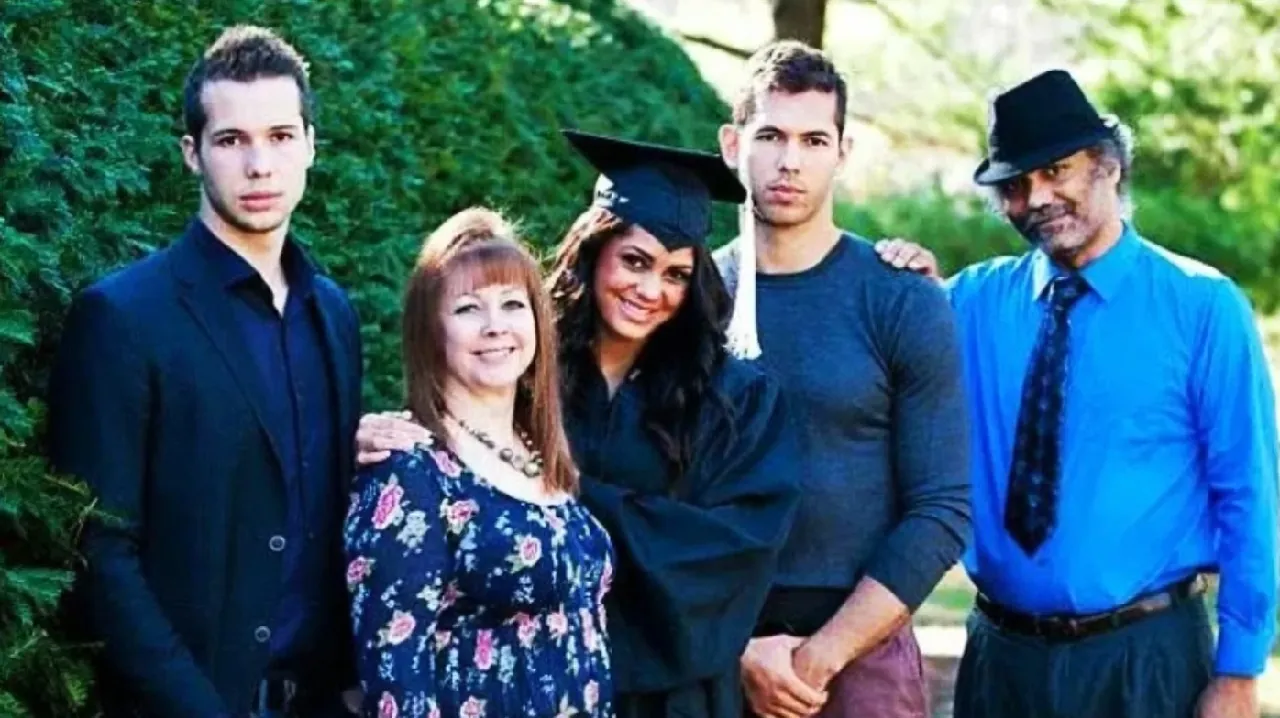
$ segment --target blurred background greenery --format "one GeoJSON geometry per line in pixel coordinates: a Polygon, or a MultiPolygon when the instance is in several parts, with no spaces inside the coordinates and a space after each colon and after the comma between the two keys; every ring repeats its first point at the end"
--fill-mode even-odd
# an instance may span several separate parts
{"type": "MultiPolygon", "coordinates": [[[[226,24],[249,22],[275,27],[309,57],[318,98],[319,158],[294,226],[324,266],[351,292],[364,324],[367,405],[378,410],[399,403],[398,322],[401,284],[422,237],[449,214],[478,202],[506,210],[540,249],[551,247],[588,195],[592,174],[555,134],[565,125],[712,150],[745,55],[776,36],[798,37],[827,48],[851,81],[850,123],[857,147],[839,187],[841,224],[868,237],[906,236],[934,248],[948,271],[994,254],[1022,251],[1021,240],[976,198],[968,177],[982,151],[987,99],[993,91],[1053,65],[1071,68],[1102,108],[1121,115],[1137,132],[1136,223],[1152,239],[1217,266],[1244,285],[1261,313],[1280,305],[1280,132],[1274,79],[1280,54],[1280,0],[703,0],[99,0],[3,0],[0,4],[0,716],[92,716],[95,706],[83,662],[88,650],[69,641],[56,612],[75,560],[74,536],[90,504],[82,486],[45,473],[41,400],[66,303],[87,281],[174,238],[196,205],[196,184],[182,169],[178,149],[181,81],[194,58],[226,24]]],[[[969,591],[961,577],[946,582],[925,615],[961,616],[969,591]]],[[[728,240],[733,218],[721,210],[716,241],[728,240]]]]}
{"type": "Polygon", "coordinates": [[[850,111],[856,145],[839,214],[847,225],[869,236],[908,235],[936,248],[950,270],[997,253],[1022,250],[1021,240],[976,199],[969,177],[984,148],[988,99],[994,92],[1054,66],[1070,69],[1104,112],[1112,112],[1135,128],[1137,143],[1135,190],[1137,224],[1154,240],[1215,265],[1244,285],[1259,308],[1271,312],[1280,302],[1280,98],[1274,80],[1280,65],[1280,2],[1273,0],[915,0],[632,0],[679,37],[713,84],[723,92],[734,86],[743,54],[771,38],[778,25],[811,32],[846,72],[852,88],[850,111]]]}

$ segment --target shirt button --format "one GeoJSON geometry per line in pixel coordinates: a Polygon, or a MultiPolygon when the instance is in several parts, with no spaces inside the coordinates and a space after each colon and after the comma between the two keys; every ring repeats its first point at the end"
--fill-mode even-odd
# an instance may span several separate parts
{"type": "Polygon", "coordinates": [[[271,632],[269,628],[265,626],[258,626],[254,632],[254,638],[260,643],[265,643],[269,641],[271,636],[271,632]]]}
{"type": "Polygon", "coordinates": [[[286,543],[286,541],[284,537],[277,535],[271,537],[269,540],[269,548],[275,552],[280,552],[284,550],[286,543]]]}

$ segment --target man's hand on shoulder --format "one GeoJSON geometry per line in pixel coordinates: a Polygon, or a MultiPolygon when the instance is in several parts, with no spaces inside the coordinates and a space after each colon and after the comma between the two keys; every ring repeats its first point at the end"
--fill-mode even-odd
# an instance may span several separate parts
{"type": "Polygon", "coordinates": [[[426,428],[412,421],[412,416],[408,411],[365,414],[361,417],[355,439],[357,468],[383,461],[394,451],[411,451],[417,443],[426,441],[431,437],[426,428]]]}
{"type": "Polygon", "coordinates": [[[942,279],[935,255],[921,245],[899,238],[877,240],[874,246],[878,255],[883,262],[896,268],[912,271],[938,281],[942,279]]]}

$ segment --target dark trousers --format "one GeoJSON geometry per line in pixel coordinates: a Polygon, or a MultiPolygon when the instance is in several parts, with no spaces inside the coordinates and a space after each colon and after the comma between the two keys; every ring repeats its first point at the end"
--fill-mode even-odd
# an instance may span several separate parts
{"type": "Polygon", "coordinates": [[[619,692],[615,698],[615,708],[616,718],[741,718],[743,710],[740,676],[736,666],[723,675],[689,684],[669,691],[649,693],[619,692]]]}
{"type": "Polygon", "coordinates": [[[1192,718],[1198,697],[1211,680],[1213,663],[1213,638],[1205,604],[1199,597],[1183,600],[1172,607],[1115,630],[1071,642],[1054,642],[999,629],[976,608],[969,618],[967,642],[956,679],[954,717],[963,718],[1192,718]]]}
{"type": "Polygon", "coordinates": [[[321,708],[302,708],[286,710],[285,711],[270,709],[259,711],[251,711],[250,718],[352,718],[356,715],[347,710],[345,706],[337,705],[328,705],[321,708]]]}
{"type": "Polygon", "coordinates": [[[253,703],[250,709],[249,718],[353,718],[353,714],[347,709],[340,691],[332,686],[298,683],[282,676],[276,676],[262,681],[254,692],[253,703]]]}

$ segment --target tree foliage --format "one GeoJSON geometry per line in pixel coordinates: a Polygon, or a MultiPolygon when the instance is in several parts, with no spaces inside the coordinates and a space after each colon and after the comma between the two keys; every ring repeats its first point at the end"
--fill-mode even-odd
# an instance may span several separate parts
{"type": "MultiPolygon", "coordinates": [[[[1280,0],[1020,0],[996,6],[974,2],[923,2],[900,10],[880,0],[855,0],[846,5],[883,20],[890,30],[869,43],[833,42],[833,47],[855,79],[856,100],[907,149],[938,145],[946,151],[960,150],[966,174],[982,151],[989,94],[1053,65],[1070,68],[1102,111],[1115,114],[1135,129],[1137,155],[1134,168],[1135,223],[1152,240],[1218,267],[1245,287],[1258,308],[1269,311],[1280,306],[1280,103],[1274,80],[1280,63],[1280,0]]],[[[879,197],[845,213],[861,230],[915,237],[940,249],[944,264],[952,269],[1020,246],[1010,229],[984,216],[985,207],[928,183],[914,191],[879,197]],[[953,224],[940,219],[956,212],[953,224]]]]}
{"type": "Polygon", "coordinates": [[[1164,0],[1105,8],[1094,0],[1078,10],[1087,16],[1086,43],[1110,60],[1100,92],[1102,102],[1134,126],[1138,137],[1138,186],[1145,191],[1147,206],[1141,215],[1148,224],[1161,223],[1167,237],[1188,236],[1181,248],[1223,268],[1251,289],[1256,299],[1272,309],[1280,298],[1280,107],[1275,78],[1280,66],[1280,3],[1273,0],[1164,0]]]}

